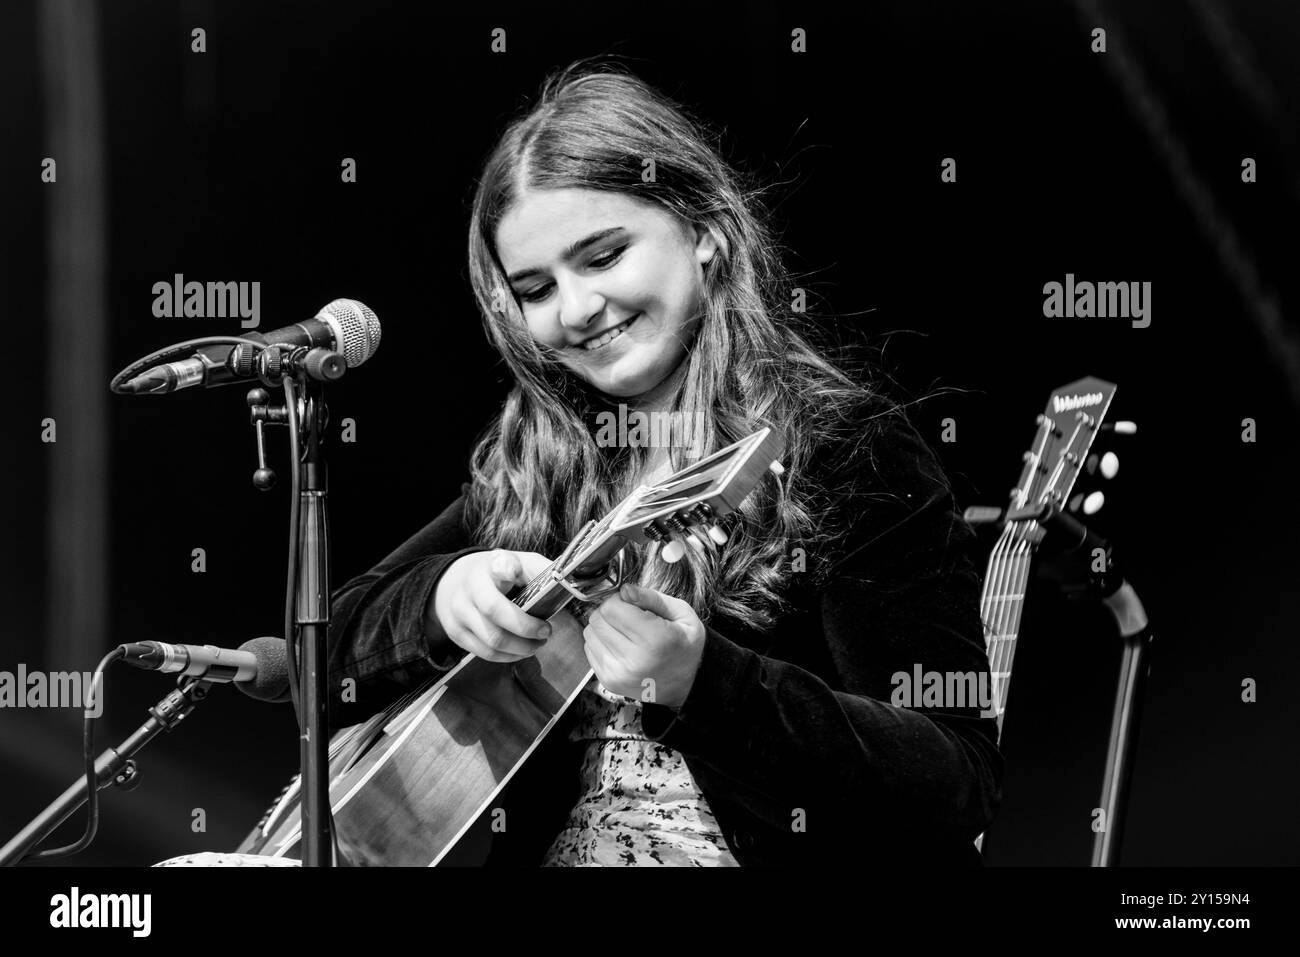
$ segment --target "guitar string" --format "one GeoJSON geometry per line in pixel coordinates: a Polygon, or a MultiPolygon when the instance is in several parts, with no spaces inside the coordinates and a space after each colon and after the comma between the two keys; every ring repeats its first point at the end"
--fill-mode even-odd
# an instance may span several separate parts
{"type": "MultiPolygon", "coordinates": [[[[1003,545],[1002,566],[1003,570],[998,583],[1000,597],[995,634],[996,647],[993,670],[1002,677],[994,679],[998,692],[997,708],[1000,732],[1005,707],[1016,642],[1014,635],[1013,619],[1017,622],[1023,601],[1023,585],[1026,580],[1024,565],[1024,551],[1028,546],[1025,538],[1026,530],[1022,522],[1009,522],[1005,527],[1009,533],[1003,545]],[[1011,594],[1020,594],[1018,599],[1010,599],[1011,594]]],[[[1034,478],[1040,467],[1048,441],[1055,427],[1055,423],[1044,415],[1039,424],[1039,433],[1036,437],[1035,448],[1031,450],[1018,494],[1011,503],[1013,508],[1024,508],[1034,484],[1034,478]]]]}
{"type": "Polygon", "coordinates": [[[1002,650],[1000,637],[1003,633],[1002,605],[1006,603],[997,600],[1005,594],[1005,582],[1008,572],[1009,543],[1014,534],[1011,522],[1005,524],[994,549],[990,562],[991,594],[986,611],[986,621],[990,630],[990,672],[997,673],[1001,671],[1002,650]]]}
{"type": "MultiPolygon", "coordinates": [[[[1020,589],[1022,593],[1027,585],[1029,565],[1031,557],[1027,531],[1023,547],[1021,577],[1022,584],[1020,589]]],[[[1083,428],[1087,427],[1088,420],[1083,413],[1077,413],[1074,431],[1065,447],[1066,451],[1072,449],[1083,428]]],[[[1050,480],[1049,487],[1054,487],[1058,482],[1063,480],[1064,469],[1067,464],[1064,452],[1058,457],[1057,466],[1050,480]]],[[[1013,631],[1018,632],[1023,611],[1023,601],[1016,604],[1012,625],[1013,631]]],[[[1016,644],[1013,640],[1008,649],[1009,656],[1006,670],[1010,671],[1016,644]]],[[[1028,528],[1035,530],[1039,527],[1037,522],[1028,522],[1028,528]]]]}
{"type": "Polygon", "coordinates": [[[1006,542],[1008,538],[1008,529],[1004,528],[1003,533],[998,542],[995,567],[996,571],[992,586],[994,598],[989,610],[991,652],[991,671],[995,673],[999,670],[999,657],[1001,650],[1001,644],[998,638],[1000,631],[1000,624],[998,614],[999,603],[995,600],[1003,591],[1002,579],[1005,573],[1006,547],[1006,542]]]}
{"type": "Polygon", "coordinates": [[[1005,572],[1001,586],[1000,614],[998,624],[998,651],[995,669],[998,676],[996,680],[997,696],[996,704],[999,720],[1005,708],[1015,641],[1014,629],[1012,623],[1016,607],[1019,603],[1019,584],[1022,565],[1021,549],[1023,545],[1020,523],[1012,523],[1008,528],[1008,535],[1004,555],[1005,572]]]}
{"type": "MultiPolygon", "coordinates": [[[[1032,559],[1032,536],[1039,527],[1036,521],[1017,523],[1017,541],[1010,554],[1011,587],[1019,597],[1012,602],[1001,602],[1012,606],[1006,610],[997,633],[1007,636],[998,641],[994,670],[1003,674],[998,705],[1000,712],[1005,710],[1010,674],[1013,667],[1019,628],[1023,613],[1023,601],[1032,559]]],[[[1048,439],[1056,424],[1045,416],[1040,451],[1033,453],[1033,464],[1035,471],[1041,463],[1048,439]]],[[[1068,464],[1064,451],[1057,459],[1056,466],[1048,479],[1047,487],[1054,487],[1062,478],[1068,464]]],[[[1076,415],[1075,429],[1064,447],[1067,451],[1073,447],[1081,431],[1089,422],[1082,413],[1076,415]]],[[[1028,496],[1028,486],[1021,494],[1022,501],[1018,503],[1022,508],[1028,496]]],[[[1001,727],[1002,714],[998,713],[1001,727]]]]}
{"type": "Polygon", "coordinates": [[[1031,546],[1027,537],[1022,537],[1020,543],[1017,547],[1018,551],[1016,570],[1016,579],[1013,586],[1022,597],[1013,603],[1008,630],[1009,639],[1005,642],[1006,648],[1002,670],[1007,673],[1006,680],[1008,688],[1004,688],[1001,706],[1005,709],[1006,692],[1009,688],[1009,679],[1013,666],[1018,636],[1019,624],[1024,605],[1023,596],[1024,590],[1027,586],[1028,573],[1031,557],[1031,546]]]}
{"type": "MultiPolygon", "coordinates": [[[[991,675],[997,694],[994,704],[997,710],[1000,730],[1002,712],[1005,707],[1005,692],[1010,670],[1010,658],[1014,651],[1014,640],[1009,629],[1010,613],[1006,606],[1010,603],[1008,581],[1013,587],[1019,577],[1015,554],[1017,546],[1014,542],[1018,533],[1018,523],[1007,522],[996,546],[997,568],[994,583],[996,597],[993,612],[992,655],[990,655],[991,675]]],[[[1045,418],[1039,423],[1039,432],[1025,469],[1018,495],[1011,502],[1012,509],[1022,507],[1033,484],[1033,477],[1041,460],[1041,455],[1053,425],[1045,418]]]]}
{"type": "MultiPolygon", "coordinates": [[[[1003,609],[1005,602],[1001,600],[1006,594],[1006,582],[1009,572],[1009,544],[1015,535],[1012,525],[1008,523],[1003,529],[995,549],[995,557],[993,563],[991,606],[988,615],[992,633],[990,639],[992,646],[991,669],[994,674],[1001,673],[1002,647],[1002,639],[1004,626],[1003,609]]],[[[994,678],[995,688],[1000,679],[994,678]]]]}
{"type": "Polygon", "coordinates": [[[1027,544],[1024,537],[1024,522],[1012,522],[1007,525],[1007,536],[1003,551],[1003,572],[999,585],[1000,598],[997,621],[997,650],[994,671],[1000,676],[995,679],[998,692],[996,704],[999,720],[1005,708],[1016,641],[1014,620],[1023,601],[1024,561],[1027,544]]]}
{"type": "MultiPolygon", "coordinates": [[[[1015,586],[1017,578],[1020,523],[1012,522],[1007,527],[1008,534],[1004,550],[1003,561],[1004,571],[999,591],[999,613],[997,629],[998,643],[998,659],[996,669],[999,676],[999,697],[1003,694],[1008,667],[1008,655],[1013,642],[1010,624],[1014,600],[1011,596],[1015,594],[1015,586]]],[[[1004,703],[999,699],[998,708],[1004,703]]]]}

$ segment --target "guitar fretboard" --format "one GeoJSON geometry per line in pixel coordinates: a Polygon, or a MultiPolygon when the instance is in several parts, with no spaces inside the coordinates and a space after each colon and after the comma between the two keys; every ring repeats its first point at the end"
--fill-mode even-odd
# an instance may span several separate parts
{"type": "Polygon", "coordinates": [[[985,629],[985,638],[992,680],[991,695],[1000,737],[1032,554],[1032,544],[1022,537],[1016,523],[1006,525],[990,558],[981,600],[981,616],[985,629]]]}

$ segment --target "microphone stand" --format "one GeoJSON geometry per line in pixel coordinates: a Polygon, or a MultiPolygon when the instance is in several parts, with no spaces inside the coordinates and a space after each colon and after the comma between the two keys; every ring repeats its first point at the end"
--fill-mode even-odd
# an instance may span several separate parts
{"type": "MultiPolygon", "coordinates": [[[[113,784],[126,792],[139,785],[139,770],[133,756],[162,731],[172,731],[192,711],[197,703],[205,699],[212,682],[205,679],[182,675],[178,682],[178,687],[149,710],[150,718],[118,747],[105,749],[95,761],[96,786],[100,791],[113,784]]],[[[16,865],[89,799],[86,773],[80,773],[74,783],[0,850],[0,866],[16,865]]]]}
{"type": "Polygon", "coordinates": [[[284,354],[268,349],[260,363],[260,376],[267,385],[284,384],[285,406],[271,407],[267,391],[255,388],[248,393],[251,419],[257,431],[259,467],[254,474],[254,485],[264,490],[274,485],[274,473],[266,467],[262,426],[269,423],[289,426],[291,463],[296,495],[293,511],[296,521],[292,556],[294,607],[291,636],[291,662],[296,660],[301,780],[301,843],[303,867],[334,866],[334,841],[329,790],[327,715],[328,677],[328,628],[331,617],[327,467],[322,443],[329,415],[324,400],[324,383],[341,378],[347,367],[341,355],[322,348],[308,350],[300,347],[284,354]]]}
{"type": "MultiPolygon", "coordinates": [[[[154,353],[125,368],[109,385],[116,394],[136,394],[138,387],[128,381],[133,374],[199,345],[236,345],[225,366],[238,379],[256,378],[268,387],[283,386],[285,405],[272,407],[267,389],[253,388],[246,396],[257,441],[258,467],[253,476],[253,485],[264,492],[275,485],[275,473],[266,465],[264,425],[280,423],[289,427],[293,487],[290,556],[292,614],[286,609],[286,637],[300,736],[302,865],[333,866],[335,849],[329,797],[327,717],[328,673],[328,628],[331,616],[327,472],[322,446],[328,415],[323,394],[324,384],[340,379],[347,369],[345,357],[329,348],[255,343],[241,337],[220,336],[187,341],[154,353]]],[[[21,839],[28,848],[64,820],[79,803],[75,785],[3,851],[6,855],[21,839]],[[48,817],[51,824],[38,835],[33,829],[48,817]]],[[[378,341],[378,327],[371,313],[366,335],[371,347],[378,341]]],[[[132,764],[117,783],[124,783],[135,774],[132,764]]],[[[175,382],[166,388],[144,391],[171,391],[175,382]]],[[[352,302],[363,314],[369,311],[352,302]]],[[[86,791],[84,776],[79,790],[86,791]]]]}
{"type": "MultiPolygon", "coordinates": [[[[327,469],[321,441],[327,420],[322,383],[302,374],[304,414],[300,425],[302,453],[302,479],[299,493],[297,546],[298,550],[295,620],[299,649],[300,727],[300,760],[303,786],[301,803],[303,866],[333,866],[333,830],[330,804],[327,724],[328,664],[327,636],[331,613],[331,597],[329,583],[329,541],[327,469]]],[[[286,379],[286,396],[292,401],[293,388],[286,379]]]]}

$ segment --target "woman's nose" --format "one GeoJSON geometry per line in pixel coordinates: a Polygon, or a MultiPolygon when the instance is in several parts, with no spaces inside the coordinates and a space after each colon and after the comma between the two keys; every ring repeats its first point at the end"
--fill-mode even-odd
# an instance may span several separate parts
{"type": "Polygon", "coordinates": [[[588,328],[602,313],[605,307],[605,298],[590,285],[581,280],[571,278],[567,282],[562,279],[557,279],[559,310],[559,322],[564,328],[576,331],[582,331],[588,328]]]}

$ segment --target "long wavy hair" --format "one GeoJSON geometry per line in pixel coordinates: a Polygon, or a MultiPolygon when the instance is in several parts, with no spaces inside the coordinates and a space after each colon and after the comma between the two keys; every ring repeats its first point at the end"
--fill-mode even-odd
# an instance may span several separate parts
{"type": "Polygon", "coordinates": [[[649,203],[713,234],[719,248],[705,269],[702,314],[670,409],[691,433],[669,450],[674,470],[768,426],[785,440],[784,476],[765,478],[724,526],[731,537],[726,547],[671,564],[630,553],[632,578],[689,602],[704,621],[722,615],[759,630],[769,626],[785,601],[793,547],[812,554],[833,535],[830,486],[812,467],[820,447],[863,444],[870,438],[861,412],[880,398],[870,385],[832,359],[827,347],[814,348],[809,315],[793,310],[794,283],[772,234],[761,187],[723,160],[717,133],[615,61],[579,61],[547,77],[535,104],[510,122],[485,160],[474,196],[468,235],[469,276],[487,333],[513,374],[515,384],[472,454],[468,519],[482,544],[554,555],[589,520],[603,516],[637,485],[649,458],[645,447],[608,448],[596,441],[592,421],[613,402],[595,392],[530,335],[495,249],[496,228],[524,190],[574,188],[612,191],[649,203]],[[644,158],[657,161],[653,181],[642,179],[644,158]]]}

